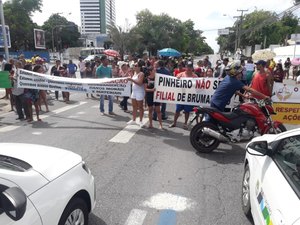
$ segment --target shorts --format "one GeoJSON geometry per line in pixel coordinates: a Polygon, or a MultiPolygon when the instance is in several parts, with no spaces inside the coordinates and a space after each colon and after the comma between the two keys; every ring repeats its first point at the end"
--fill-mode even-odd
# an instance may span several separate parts
{"type": "Polygon", "coordinates": [[[154,102],[154,98],[153,97],[154,93],[151,93],[147,92],[146,95],[146,101],[148,106],[150,107],[154,105],[155,106],[160,106],[160,103],[158,102],[154,102]]]}
{"type": "Polygon", "coordinates": [[[134,100],[140,101],[144,100],[145,94],[145,92],[132,92],[131,97],[131,99],[136,99],[134,100]]]}
{"type": "Polygon", "coordinates": [[[190,105],[176,104],[176,112],[180,112],[180,111],[184,110],[184,112],[188,113],[192,111],[193,111],[194,106],[190,105]]]}

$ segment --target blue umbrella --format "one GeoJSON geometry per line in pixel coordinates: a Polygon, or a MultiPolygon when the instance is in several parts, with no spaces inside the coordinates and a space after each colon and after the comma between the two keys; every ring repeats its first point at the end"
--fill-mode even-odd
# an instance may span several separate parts
{"type": "Polygon", "coordinates": [[[181,53],[178,51],[174,49],[170,48],[165,48],[163,49],[158,51],[158,54],[161,56],[168,56],[177,57],[181,56],[181,53]]]}

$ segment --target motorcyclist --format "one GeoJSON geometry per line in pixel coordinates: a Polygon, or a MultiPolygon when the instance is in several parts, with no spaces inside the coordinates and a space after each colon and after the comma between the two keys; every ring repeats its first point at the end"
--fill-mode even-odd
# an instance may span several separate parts
{"type": "Polygon", "coordinates": [[[259,96],[263,99],[269,98],[269,97],[255,90],[244,84],[241,80],[242,72],[243,68],[241,65],[241,61],[239,60],[235,60],[226,68],[227,70],[227,74],[223,80],[221,82],[215,91],[212,97],[211,101],[210,106],[217,109],[221,111],[224,111],[226,106],[230,101],[230,100],[234,94],[236,94],[242,97],[246,98],[248,97],[244,94],[240,93],[239,90],[244,89],[246,94],[246,91],[259,96]]]}

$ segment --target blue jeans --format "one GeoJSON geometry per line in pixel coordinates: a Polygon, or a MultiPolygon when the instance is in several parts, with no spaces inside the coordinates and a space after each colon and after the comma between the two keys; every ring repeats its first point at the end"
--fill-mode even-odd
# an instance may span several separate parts
{"type": "MultiPolygon", "coordinates": [[[[109,103],[108,102],[109,112],[113,112],[113,96],[111,95],[107,95],[109,103]]],[[[100,112],[104,112],[104,99],[105,95],[100,95],[100,112]]]]}

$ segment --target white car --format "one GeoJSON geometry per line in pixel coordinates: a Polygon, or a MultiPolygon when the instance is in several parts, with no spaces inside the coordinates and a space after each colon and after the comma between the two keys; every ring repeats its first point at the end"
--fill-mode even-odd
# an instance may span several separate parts
{"type": "Polygon", "coordinates": [[[254,138],[246,147],[247,153],[246,152],[242,190],[242,207],[246,216],[251,217],[251,213],[255,225],[300,225],[300,129],[296,129],[277,134],[269,134],[254,138]]]}
{"type": "Polygon", "coordinates": [[[70,151],[57,148],[30,144],[0,143],[0,225],[7,225],[87,225],[88,223],[88,216],[95,206],[95,189],[94,178],[86,165],[82,160],[81,156],[70,151]]]}

